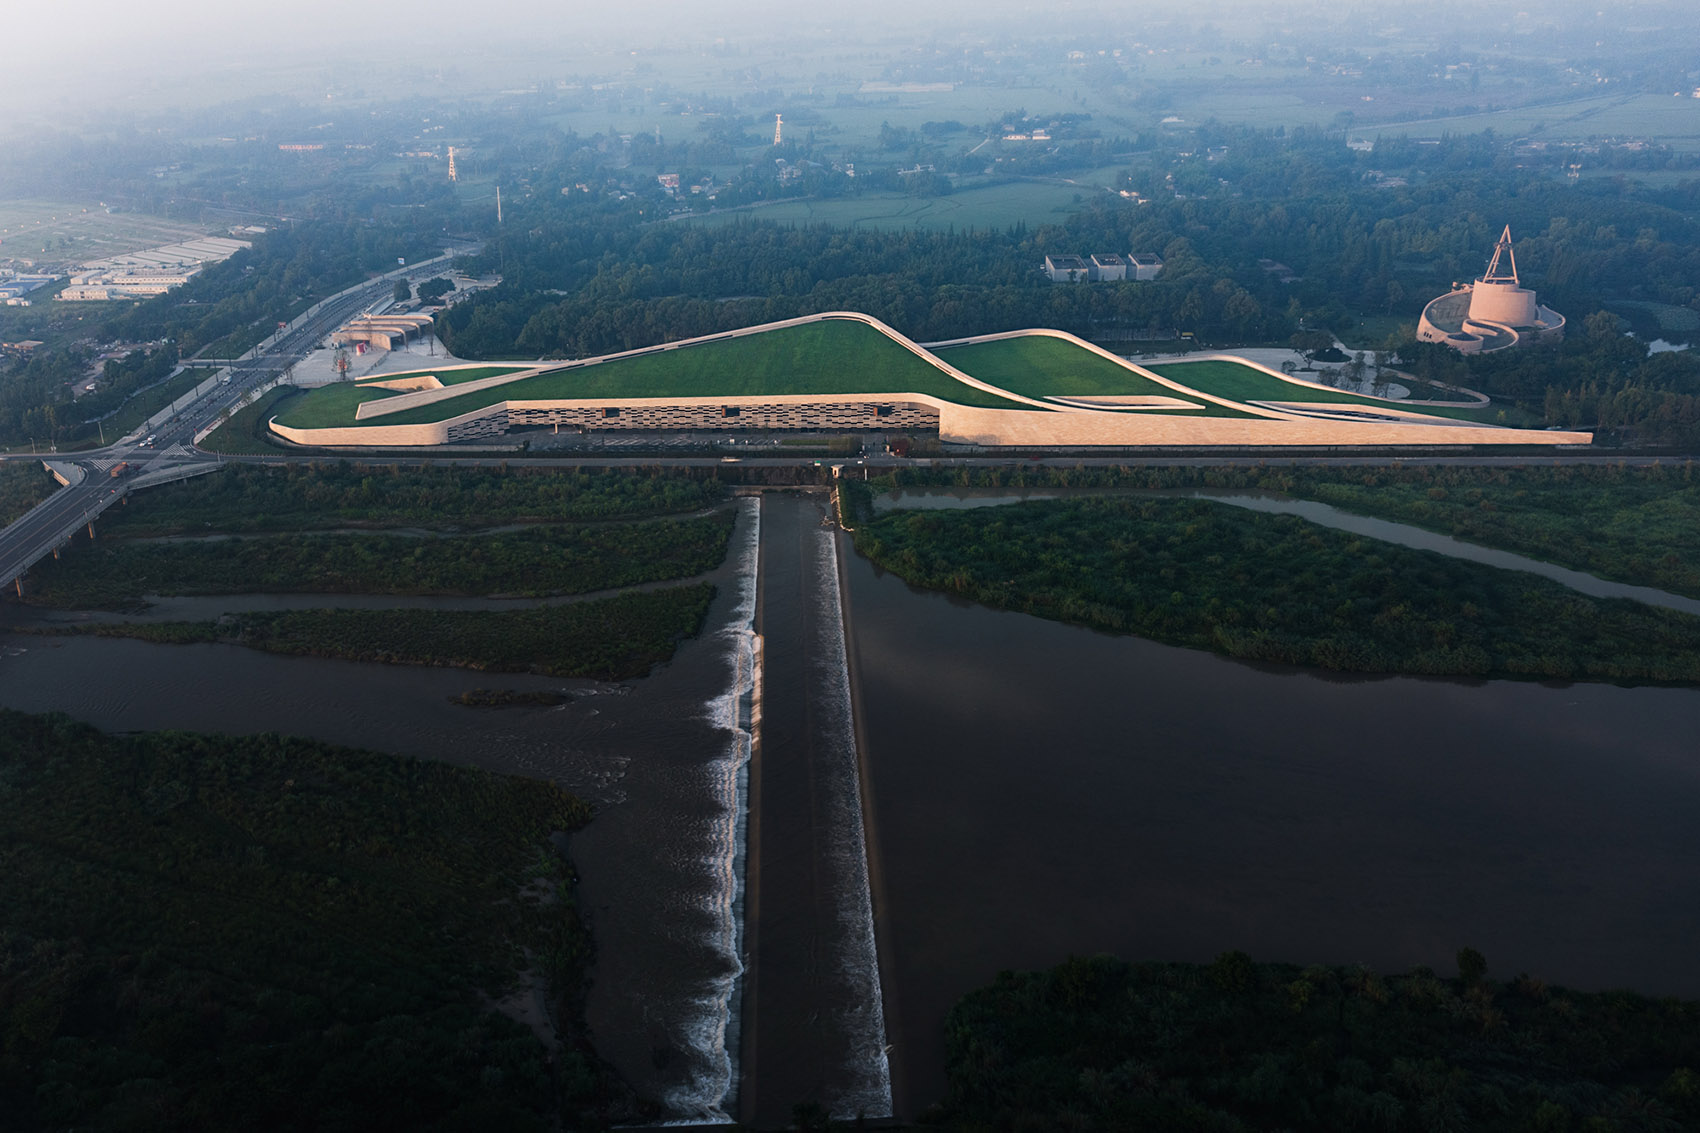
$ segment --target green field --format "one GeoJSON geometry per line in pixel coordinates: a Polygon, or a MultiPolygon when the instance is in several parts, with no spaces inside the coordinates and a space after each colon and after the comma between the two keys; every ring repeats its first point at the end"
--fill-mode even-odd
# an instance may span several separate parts
{"type": "Polygon", "coordinates": [[[77,203],[41,200],[0,200],[0,258],[23,257],[42,259],[49,263],[90,260],[201,238],[207,234],[207,227],[134,212],[109,213],[94,201],[77,203]]]}
{"type": "MultiPolygon", "coordinates": [[[[1178,397],[1180,393],[1119,364],[1065,340],[1039,335],[1032,335],[937,350],[938,357],[981,380],[1018,394],[1039,399],[1054,396],[1143,395],[1178,397]]],[[[1200,400],[1201,411],[1176,411],[1187,416],[1251,417],[1248,413],[1200,400]]]]}
{"type": "MultiPolygon", "coordinates": [[[[1525,135],[1546,141],[1581,140],[1604,136],[1637,137],[1685,151],[1700,149],[1700,100],[1668,95],[1638,94],[1602,96],[1512,107],[1502,110],[1466,115],[1385,123],[1377,127],[1354,128],[1353,135],[1373,138],[1378,133],[1419,137],[1459,136],[1489,129],[1515,136],[1525,135]]],[[[1638,174],[1629,170],[1632,180],[1638,174]]]]}
{"type": "MultiPolygon", "coordinates": [[[[374,426],[437,422],[508,400],[601,399],[785,395],[874,394],[923,394],[969,406],[1012,409],[1025,407],[965,385],[866,324],[850,320],[833,319],[549,373],[370,420],[374,426]]],[[[285,409],[278,423],[300,429],[354,425],[357,404],[391,393],[339,384],[312,392],[285,409]]]]}
{"type": "Polygon", "coordinates": [[[752,219],[781,223],[818,224],[852,228],[893,229],[912,228],[1003,229],[1022,222],[1035,225],[1064,219],[1098,191],[1086,183],[1078,185],[1031,181],[1011,181],[963,188],[946,196],[917,197],[895,192],[869,193],[852,197],[792,200],[730,210],[693,218],[694,223],[720,224],[752,219]]]}

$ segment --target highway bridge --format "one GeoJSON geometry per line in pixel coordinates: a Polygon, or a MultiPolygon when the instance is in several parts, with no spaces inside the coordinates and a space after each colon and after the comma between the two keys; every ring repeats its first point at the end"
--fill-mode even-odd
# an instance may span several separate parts
{"type": "Polygon", "coordinates": [[[359,285],[319,303],[243,357],[226,362],[215,379],[202,384],[195,399],[152,428],[152,444],[144,444],[146,429],[105,447],[49,457],[46,461],[65,486],[50,498],[0,532],[0,590],[22,591],[22,580],[32,566],[68,543],[80,530],[95,534],[94,520],[132,490],[216,470],[222,458],[195,448],[196,438],[252,392],[300,362],[340,326],[390,295],[398,278],[416,282],[438,273],[456,250],[359,285]],[[126,463],[134,473],[114,479],[110,470],[126,463]]]}

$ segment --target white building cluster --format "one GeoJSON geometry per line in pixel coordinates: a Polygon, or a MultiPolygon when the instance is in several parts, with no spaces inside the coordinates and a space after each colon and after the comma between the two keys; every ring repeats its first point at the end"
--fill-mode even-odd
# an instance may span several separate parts
{"type": "Polygon", "coordinates": [[[1157,278],[1164,265],[1162,257],[1153,253],[1134,253],[1126,257],[1113,253],[1096,253],[1086,257],[1071,255],[1046,255],[1044,263],[1044,271],[1052,282],[1109,282],[1130,280],[1147,281],[1157,278]]]}
{"type": "Polygon", "coordinates": [[[85,263],[58,297],[62,301],[92,301],[144,298],[162,294],[187,282],[207,264],[220,262],[253,245],[247,241],[211,236],[191,241],[85,263]]]}

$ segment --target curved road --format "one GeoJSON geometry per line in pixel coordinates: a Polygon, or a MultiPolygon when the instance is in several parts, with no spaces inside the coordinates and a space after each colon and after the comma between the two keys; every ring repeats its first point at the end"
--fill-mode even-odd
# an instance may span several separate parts
{"type": "MultiPolygon", "coordinates": [[[[56,550],[132,489],[215,469],[223,458],[194,448],[194,436],[253,390],[302,360],[332,332],[390,294],[397,278],[422,279],[439,273],[446,255],[383,276],[330,298],[246,357],[228,363],[224,380],[156,429],[154,445],[144,447],[133,439],[54,458],[52,462],[70,474],[71,483],[0,532],[0,587],[15,588],[31,566],[56,550]],[[123,461],[137,468],[136,474],[115,481],[108,470],[123,461]]],[[[5,459],[43,460],[41,456],[22,457],[14,454],[5,459]]]]}

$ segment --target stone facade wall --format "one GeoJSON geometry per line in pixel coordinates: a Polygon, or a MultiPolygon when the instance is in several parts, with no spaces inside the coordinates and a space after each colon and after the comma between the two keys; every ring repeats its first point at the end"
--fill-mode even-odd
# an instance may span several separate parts
{"type": "Polygon", "coordinates": [[[595,406],[508,402],[508,426],[566,425],[589,430],[785,430],[938,429],[940,412],[932,406],[912,401],[880,401],[793,403],[751,401],[674,405],[660,404],[595,406]]]}

